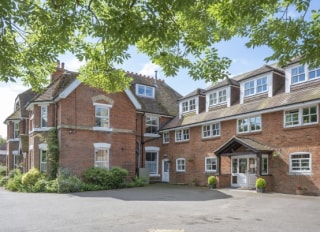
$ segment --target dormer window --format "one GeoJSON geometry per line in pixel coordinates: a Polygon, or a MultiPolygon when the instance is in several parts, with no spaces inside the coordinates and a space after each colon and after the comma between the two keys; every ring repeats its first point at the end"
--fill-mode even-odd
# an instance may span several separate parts
{"type": "Polygon", "coordinates": [[[302,66],[299,66],[291,69],[291,78],[292,84],[301,82],[305,81],[305,68],[302,64],[302,66]]]}
{"type": "Polygon", "coordinates": [[[210,106],[213,105],[221,104],[226,102],[227,98],[226,88],[222,90],[213,92],[209,94],[209,104],[210,106]]]}
{"type": "Polygon", "coordinates": [[[193,99],[182,102],[182,112],[184,113],[188,112],[193,111],[196,109],[196,102],[194,97],[193,99]]]}
{"type": "Polygon", "coordinates": [[[151,98],[154,98],[155,94],[155,92],[154,87],[138,84],[136,86],[136,94],[139,96],[151,98]]]}
{"type": "Polygon", "coordinates": [[[245,96],[249,96],[265,92],[268,90],[267,86],[267,77],[263,77],[261,78],[260,78],[247,82],[244,84],[244,88],[245,96]]]}
{"type": "Polygon", "coordinates": [[[320,76],[320,67],[312,69],[309,70],[309,79],[319,78],[320,76]]]}

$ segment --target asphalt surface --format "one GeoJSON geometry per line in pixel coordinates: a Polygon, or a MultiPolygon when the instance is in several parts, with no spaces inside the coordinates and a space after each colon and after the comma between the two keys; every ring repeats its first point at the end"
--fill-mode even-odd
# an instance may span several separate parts
{"type": "Polygon", "coordinates": [[[258,194],[253,191],[227,189],[211,190],[207,188],[161,184],[154,184],[142,188],[138,188],[68,194],[24,193],[9,192],[0,187],[0,231],[8,232],[73,231],[81,232],[90,231],[108,231],[123,232],[127,231],[156,232],[231,231],[244,232],[253,231],[277,231],[304,232],[320,230],[320,197],[301,196],[273,193],[258,194]]]}

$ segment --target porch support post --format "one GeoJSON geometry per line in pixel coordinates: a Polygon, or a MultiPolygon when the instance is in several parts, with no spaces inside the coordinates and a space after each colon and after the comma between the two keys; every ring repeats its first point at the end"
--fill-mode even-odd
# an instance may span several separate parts
{"type": "Polygon", "coordinates": [[[261,153],[257,153],[256,163],[257,161],[256,171],[258,176],[261,176],[261,153]]]}
{"type": "Polygon", "coordinates": [[[217,155],[218,165],[217,175],[220,175],[221,173],[221,156],[219,155],[218,157],[217,155]]]}

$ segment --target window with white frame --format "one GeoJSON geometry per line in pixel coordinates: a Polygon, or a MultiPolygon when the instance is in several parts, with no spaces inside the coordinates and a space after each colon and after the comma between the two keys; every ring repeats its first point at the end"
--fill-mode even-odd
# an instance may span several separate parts
{"type": "Polygon", "coordinates": [[[182,102],[182,112],[184,113],[188,112],[193,111],[196,109],[196,101],[194,97],[193,99],[192,99],[182,102]]]}
{"type": "Polygon", "coordinates": [[[136,94],[140,96],[152,98],[154,98],[155,94],[155,92],[154,87],[148,86],[146,85],[136,84],[136,94]]]}
{"type": "Polygon", "coordinates": [[[145,166],[149,170],[149,174],[153,175],[154,174],[158,174],[158,151],[146,151],[145,166]]]}
{"type": "Polygon", "coordinates": [[[309,70],[309,74],[308,72],[309,76],[309,79],[313,79],[318,78],[320,77],[320,67],[316,68],[310,68],[309,70]]]}
{"type": "Polygon", "coordinates": [[[318,123],[318,107],[316,106],[309,106],[311,107],[307,107],[296,109],[285,111],[285,127],[289,127],[305,125],[314,124],[318,123]]]}
{"type": "Polygon", "coordinates": [[[19,128],[19,122],[14,122],[14,135],[13,133],[14,138],[19,138],[20,131],[19,128]]]}
{"type": "Polygon", "coordinates": [[[177,142],[188,141],[190,136],[189,135],[189,129],[179,129],[181,130],[176,130],[175,133],[175,141],[177,142]]]}
{"type": "Polygon", "coordinates": [[[268,175],[269,171],[268,173],[268,155],[264,154],[262,155],[261,166],[261,170],[262,168],[261,173],[263,175],[268,175]]]}
{"type": "Polygon", "coordinates": [[[265,92],[267,92],[268,88],[268,78],[266,77],[262,77],[254,80],[249,81],[244,84],[244,90],[245,96],[249,96],[265,92]]]}
{"type": "Polygon", "coordinates": [[[96,149],[95,147],[95,167],[97,167],[102,168],[109,169],[109,150],[106,148],[101,147],[97,147],[96,149]]]}
{"type": "Polygon", "coordinates": [[[311,154],[306,152],[296,152],[298,153],[294,153],[290,154],[290,172],[293,173],[310,173],[311,171],[311,154]]]}
{"type": "Polygon", "coordinates": [[[41,106],[41,127],[44,128],[42,127],[47,127],[48,125],[47,126],[48,122],[48,106],[41,106]]]}
{"type": "Polygon", "coordinates": [[[163,135],[163,143],[165,144],[169,143],[170,136],[169,138],[169,132],[164,132],[163,135]]]}
{"type": "Polygon", "coordinates": [[[185,172],[186,168],[186,162],[184,158],[180,158],[176,159],[176,171],[179,172],[185,172]]]}
{"type": "Polygon", "coordinates": [[[110,111],[111,105],[105,104],[99,104],[95,103],[95,127],[98,128],[103,128],[107,129],[110,128],[110,111]]]}
{"type": "Polygon", "coordinates": [[[46,172],[47,170],[47,150],[45,149],[40,149],[40,171],[42,172],[46,172]]]}
{"type": "Polygon", "coordinates": [[[14,150],[12,151],[13,159],[13,164],[14,168],[19,168],[20,162],[21,162],[21,158],[18,150],[14,150]]]}
{"type": "Polygon", "coordinates": [[[293,84],[305,81],[305,67],[304,65],[300,65],[302,66],[295,67],[291,69],[291,80],[292,84],[293,84]]]}
{"type": "Polygon", "coordinates": [[[257,116],[255,117],[247,118],[243,119],[239,119],[238,122],[238,133],[243,133],[250,132],[261,131],[262,127],[261,116],[257,116]]]}
{"type": "Polygon", "coordinates": [[[217,168],[217,159],[214,157],[206,157],[205,160],[205,172],[216,172],[217,168]]]}
{"type": "Polygon", "coordinates": [[[220,123],[210,123],[212,124],[207,124],[202,126],[202,137],[205,138],[209,138],[213,137],[220,136],[220,123]]]}
{"type": "Polygon", "coordinates": [[[225,103],[227,99],[227,93],[226,89],[221,90],[217,91],[216,91],[209,94],[209,106],[225,103]]]}
{"type": "Polygon", "coordinates": [[[146,116],[146,133],[151,134],[158,134],[159,126],[159,118],[154,116],[146,116]]]}

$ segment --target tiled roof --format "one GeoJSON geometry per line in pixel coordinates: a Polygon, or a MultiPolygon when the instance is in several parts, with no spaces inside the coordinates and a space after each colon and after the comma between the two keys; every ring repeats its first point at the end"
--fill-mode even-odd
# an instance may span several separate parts
{"type": "Polygon", "coordinates": [[[167,115],[174,116],[178,114],[178,105],[177,100],[182,97],[179,93],[174,90],[169,86],[162,80],[152,78],[135,73],[128,72],[127,75],[133,78],[133,80],[130,88],[132,92],[140,103],[142,108],[141,111],[151,113],[167,115]],[[155,98],[149,98],[136,95],[135,84],[141,84],[155,87],[155,98]]]}
{"type": "Polygon", "coordinates": [[[179,99],[180,100],[181,100],[191,97],[198,96],[200,95],[205,96],[205,91],[206,91],[205,89],[197,88],[197,89],[186,95],[179,99]]]}
{"type": "Polygon", "coordinates": [[[40,102],[51,101],[55,98],[67,87],[75,80],[78,74],[74,72],[65,72],[63,75],[58,78],[54,79],[54,81],[46,88],[44,92],[33,99],[33,102],[40,102]]]}
{"type": "Polygon", "coordinates": [[[214,111],[204,112],[200,114],[196,115],[192,115],[179,119],[178,115],[177,117],[176,117],[162,129],[167,129],[179,127],[186,126],[203,122],[215,120],[222,120],[229,117],[236,116],[248,113],[258,113],[261,111],[274,109],[285,106],[289,106],[294,104],[303,103],[314,100],[320,100],[320,92],[319,90],[320,86],[320,82],[316,82],[312,87],[289,93],[282,92],[272,97],[265,98],[258,100],[249,102],[242,104],[236,104],[229,107],[219,109],[214,111]]]}
{"type": "Polygon", "coordinates": [[[273,150],[272,148],[268,146],[258,142],[252,139],[248,138],[242,138],[234,136],[215,151],[213,152],[217,155],[221,155],[224,153],[229,153],[229,155],[234,152],[234,150],[238,149],[240,146],[244,146],[245,147],[249,150],[255,152],[270,152],[273,150]]]}
{"type": "Polygon", "coordinates": [[[28,104],[37,94],[36,92],[32,91],[32,89],[29,89],[24,92],[18,95],[18,96],[20,103],[21,117],[28,117],[28,113],[26,109],[26,107],[28,104]]]}

